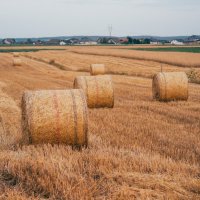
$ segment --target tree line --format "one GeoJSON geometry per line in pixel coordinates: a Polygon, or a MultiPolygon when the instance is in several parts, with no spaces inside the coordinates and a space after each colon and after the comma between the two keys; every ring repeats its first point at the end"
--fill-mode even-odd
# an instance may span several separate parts
{"type": "Polygon", "coordinates": [[[134,39],[130,37],[127,37],[128,41],[128,44],[150,44],[151,40],[147,38],[143,39],[134,39]]]}

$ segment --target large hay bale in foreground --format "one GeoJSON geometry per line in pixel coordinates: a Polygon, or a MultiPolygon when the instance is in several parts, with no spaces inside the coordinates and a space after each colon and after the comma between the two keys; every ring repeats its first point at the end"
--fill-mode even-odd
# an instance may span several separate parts
{"type": "Polygon", "coordinates": [[[74,83],[74,88],[83,89],[86,95],[87,99],[88,107],[91,108],[97,108],[104,107],[113,108],[114,106],[114,92],[112,82],[112,77],[107,75],[103,75],[105,76],[80,76],[75,78],[74,83]]]}
{"type": "Polygon", "coordinates": [[[105,65],[103,64],[91,64],[90,69],[91,76],[92,75],[102,75],[106,73],[105,65]]]}
{"type": "Polygon", "coordinates": [[[21,55],[17,52],[13,52],[13,56],[15,57],[19,57],[21,55]]]}
{"type": "Polygon", "coordinates": [[[153,94],[153,98],[160,101],[182,100],[187,100],[188,98],[188,80],[187,76],[185,72],[170,72],[166,73],[160,73],[156,74],[153,78],[152,89],[153,94]]]}
{"type": "Polygon", "coordinates": [[[45,91],[28,91],[24,93],[22,100],[22,123],[24,139],[25,143],[40,144],[48,143],[55,144],[65,144],[74,146],[79,147],[83,146],[87,147],[88,141],[88,121],[87,106],[85,96],[82,90],[49,90],[45,91]]]}
{"type": "Polygon", "coordinates": [[[22,63],[21,59],[17,58],[16,57],[13,61],[13,66],[21,66],[22,64],[22,63]]]}

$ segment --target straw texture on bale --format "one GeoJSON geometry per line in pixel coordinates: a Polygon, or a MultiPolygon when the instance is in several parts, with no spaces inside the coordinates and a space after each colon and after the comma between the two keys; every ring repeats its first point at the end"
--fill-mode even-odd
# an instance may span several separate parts
{"type": "Polygon", "coordinates": [[[182,100],[187,100],[188,98],[188,80],[187,76],[185,72],[170,72],[166,73],[160,73],[156,74],[153,78],[152,89],[153,94],[153,98],[160,101],[182,100]]]}
{"type": "Polygon", "coordinates": [[[21,55],[17,52],[13,52],[13,56],[15,57],[19,57],[21,55]]]}
{"type": "Polygon", "coordinates": [[[104,107],[113,108],[114,106],[114,92],[113,87],[112,80],[111,76],[105,75],[103,76],[80,76],[75,78],[74,83],[74,88],[81,89],[83,89],[86,95],[87,99],[88,107],[91,108],[99,108],[104,107]]]}
{"type": "Polygon", "coordinates": [[[49,143],[52,144],[64,144],[79,147],[83,146],[87,147],[88,143],[88,122],[87,105],[84,93],[82,90],[48,90],[46,91],[28,91],[23,94],[22,101],[22,117],[23,137],[24,143],[39,144],[49,143]]]}
{"type": "Polygon", "coordinates": [[[92,75],[104,75],[106,72],[105,65],[103,64],[91,64],[90,69],[91,76],[92,75]]]}
{"type": "Polygon", "coordinates": [[[16,57],[13,61],[13,65],[16,66],[21,66],[22,62],[21,63],[21,59],[17,58],[16,57]]]}

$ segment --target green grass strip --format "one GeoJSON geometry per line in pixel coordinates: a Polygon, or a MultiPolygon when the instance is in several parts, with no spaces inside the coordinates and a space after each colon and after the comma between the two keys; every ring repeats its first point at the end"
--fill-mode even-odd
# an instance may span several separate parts
{"type": "Polygon", "coordinates": [[[132,48],[129,50],[135,50],[144,51],[148,51],[163,52],[183,52],[196,53],[200,53],[200,47],[166,47],[168,48],[164,47],[162,48],[132,48]]]}

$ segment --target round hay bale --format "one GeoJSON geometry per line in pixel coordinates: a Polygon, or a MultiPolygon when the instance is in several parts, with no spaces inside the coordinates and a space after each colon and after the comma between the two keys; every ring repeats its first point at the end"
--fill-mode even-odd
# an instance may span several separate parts
{"type": "Polygon", "coordinates": [[[87,147],[88,143],[88,122],[87,105],[84,93],[82,90],[46,90],[42,91],[28,91],[23,94],[22,101],[22,119],[23,135],[23,139],[25,143],[38,144],[50,143],[51,144],[62,144],[71,145],[76,147],[80,147],[84,146],[87,147]]]}
{"type": "Polygon", "coordinates": [[[21,66],[22,64],[21,59],[17,58],[16,57],[13,61],[13,66],[21,66]]]}
{"type": "Polygon", "coordinates": [[[17,52],[13,52],[13,56],[15,57],[19,57],[21,55],[17,52]]]}
{"type": "Polygon", "coordinates": [[[99,108],[104,107],[113,108],[114,106],[114,92],[112,82],[112,77],[107,75],[103,75],[105,76],[80,76],[75,78],[74,83],[74,88],[81,89],[85,92],[87,99],[87,103],[89,108],[99,108]]]}
{"type": "Polygon", "coordinates": [[[90,69],[91,76],[92,75],[104,75],[106,72],[105,65],[103,64],[91,64],[90,69]]]}
{"type": "Polygon", "coordinates": [[[153,94],[153,98],[160,101],[164,101],[181,100],[187,100],[188,98],[188,80],[187,76],[185,72],[169,72],[167,73],[160,73],[156,74],[153,78],[152,89],[153,94]]]}

